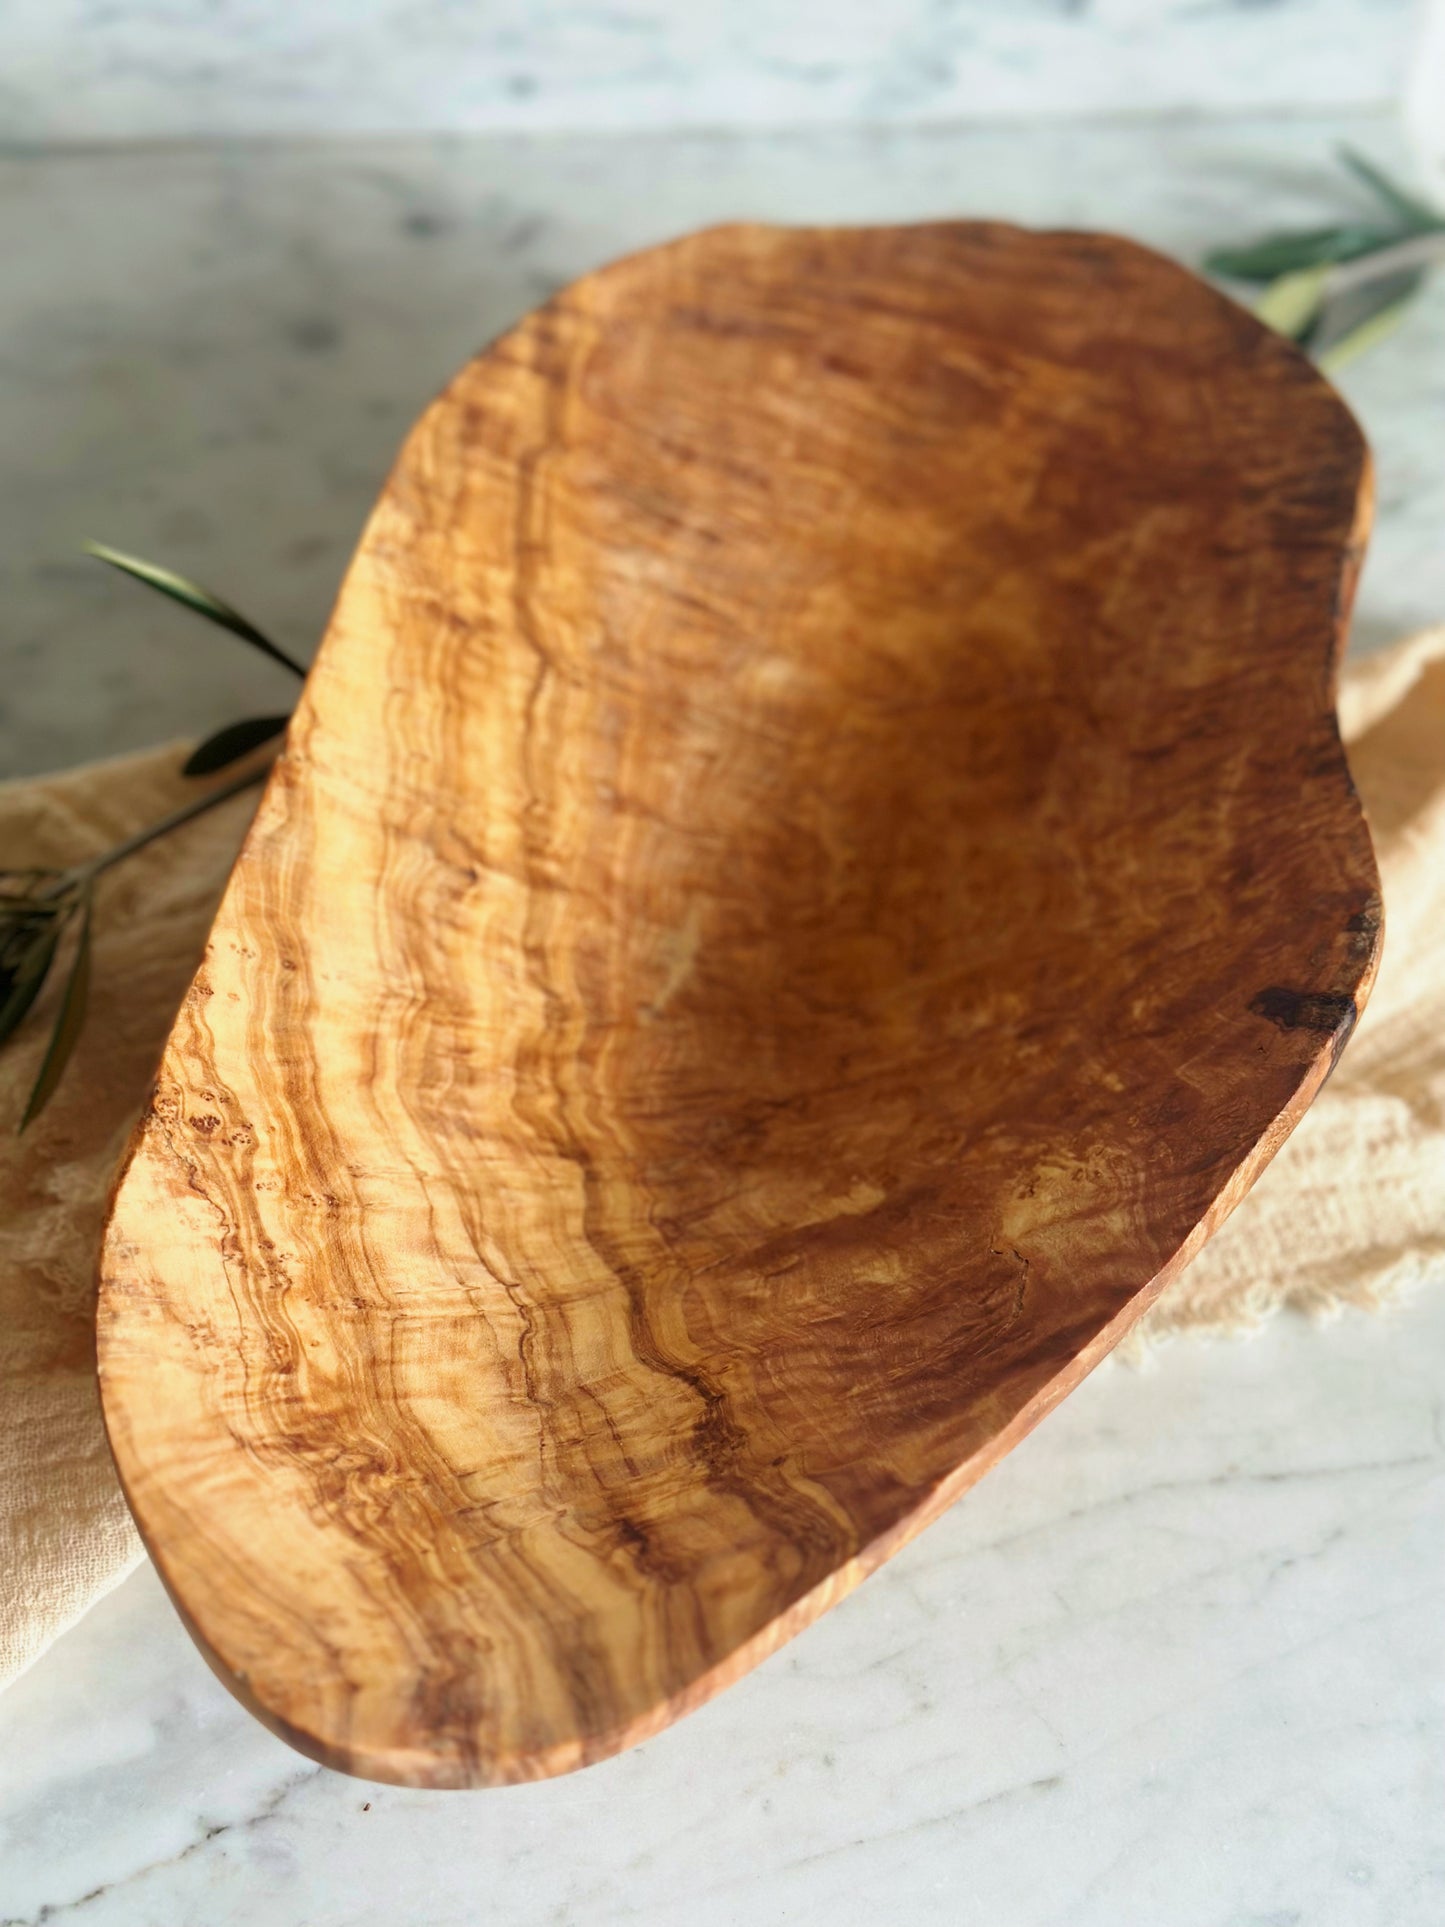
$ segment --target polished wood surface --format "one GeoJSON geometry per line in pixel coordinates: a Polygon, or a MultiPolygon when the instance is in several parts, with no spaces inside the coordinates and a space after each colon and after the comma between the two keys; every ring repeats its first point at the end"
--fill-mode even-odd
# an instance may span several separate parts
{"type": "Polygon", "coordinates": [[[131,1504],[165,1582],[214,1667],[276,1731],[332,1766],[417,1786],[483,1785],[566,1771],[647,1735],[721,1688],[846,1592],[995,1461],[1096,1362],[1237,1200],[1316,1092],[1369,984],[1379,936],[1375,869],[1334,726],[1332,677],[1366,523],[1366,454],[1348,412],[1300,355],[1182,270],[1124,241],[973,224],[853,232],[722,228],[628,260],[575,284],[469,365],[414,429],[370,522],[169,1046],[115,1203],[103,1260],[99,1345],[107,1423],[131,1504]]]}

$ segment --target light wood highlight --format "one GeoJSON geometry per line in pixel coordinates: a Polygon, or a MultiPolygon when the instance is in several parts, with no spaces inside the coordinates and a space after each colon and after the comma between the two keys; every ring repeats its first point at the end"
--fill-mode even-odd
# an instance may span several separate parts
{"type": "Polygon", "coordinates": [[[173,1035],[116,1199],[104,1252],[99,1346],[107,1424],[134,1513],[174,1599],[219,1674],[279,1733],[334,1767],[417,1786],[489,1785],[577,1768],[651,1733],[736,1677],[839,1597],[992,1464],[1097,1361],[1243,1192],[1317,1090],[1370,982],[1380,922],[1373,860],[1335,731],[1332,678],[1364,531],[1366,454],[1346,409],[1301,356],[1183,270],[1122,240],[979,225],[852,231],[714,230],[620,263],[572,286],[469,365],[416,426],[373,515],[173,1035]]]}

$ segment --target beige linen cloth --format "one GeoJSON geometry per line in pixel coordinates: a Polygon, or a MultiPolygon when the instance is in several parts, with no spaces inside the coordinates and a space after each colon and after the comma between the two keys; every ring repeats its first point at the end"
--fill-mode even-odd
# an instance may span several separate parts
{"type": "MultiPolygon", "coordinates": [[[[22,1138],[13,1132],[43,1047],[58,987],[52,983],[19,1040],[0,1054],[0,1686],[20,1672],[144,1556],[114,1478],[100,1419],[92,1355],[93,1271],[108,1188],[173,1015],[198,958],[227,870],[255,802],[248,792],[131,859],[104,878],[97,906],[90,1019],[52,1105],[22,1138]]],[[[1384,880],[1388,943],[1374,997],[1337,1073],[1243,1207],[1150,1313],[1133,1348],[1168,1333],[1249,1331],[1284,1305],[1319,1312],[1352,1305],[1373,1309],[1445,1254],[1445,626],[1351,668],[1343,684],[1340,715],[1356,778],[1370,815],[1384,880]]],[[[102,849],[197,792],[177,774],[185,746],[177,745],[39,780],[0,786],[0,863],[61,867],[102,849]]]]}

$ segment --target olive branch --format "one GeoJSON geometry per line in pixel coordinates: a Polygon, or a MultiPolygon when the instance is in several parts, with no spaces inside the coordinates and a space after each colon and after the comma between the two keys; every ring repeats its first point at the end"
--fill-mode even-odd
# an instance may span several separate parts
{"type": "Polygon", "coordinates": [[[1445,215],[1395,182],[1373,162],[1347,147],[1338,149],[1339,161],[1369,194],[1374,205],[1370,217],[1310,229],[1278,233],[1251,244],[1217,248],[1204,258],[1208,272],[1261,287],[1254,309],[1263,321],[1299,344],[1329,373],[1392,332],[1434,268],[1445,264],[1445,215]]]}
{"type": "MultiPolygon", "coordinates": [[[[91,978],[93,901],[96,880],[117,863],[262,780],[270,766],[269,761],[194,799],[91,859],[65,869],[0,869],[0,1047],[14,1035],[39,997],[70,930],[77,932],[50,1039],[19,1122],[21,1132],[39,1115],[56,1090],[85,1022],[91,978]]],[[[86,551],[233,634],[304,679],[305,669],[219,596],[178,574],[100,544],[86,543],[86,551]]],[[[282,734],[290,715],[252,717],[226,726],[206,738],[185,761],[182,774],[197,778],[219,773],[282,734]]]]}

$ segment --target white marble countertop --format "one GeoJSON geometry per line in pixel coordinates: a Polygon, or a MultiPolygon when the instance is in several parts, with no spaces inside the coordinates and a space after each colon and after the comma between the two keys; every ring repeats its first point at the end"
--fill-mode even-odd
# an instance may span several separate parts
{"type": "MultiPolygon", "coordinates": [[[[370,1787],[311,1766],[255,1724],[211,1677],[147,1570],[126,1583],[0,1700],[0,1922],[121,1927],[678,1927],[922,1924],[956,1927],[1437,1927],[1445,1917],[1445,1292],[1378,1319],[1282,1324],[1251,1345],[1171,1347],[1143,1374],[1109,1363],[950,1515],[821,1623],[700,1714],[624,1757],[563,1781],[495,1793],[437,1795],[370,1787]]],[[[7,585],[0,760],[31,769],[214,725],[285,695],[267,666],[74,554],[89,532],[210,580],[285,639],[306,647],[401,430],[463,355],[556,283],[624,247],[727,214],[831,221],[990,211],[1037,222],[1115,226],[1193,259],[1208,242],[1329,211],[1327,147],[1341,132],[1388,158],[1395,144],[1384,123],[1301,118],[1281,122],[412,143],[81,153],[0,161],[1,562],[7,585]]],[[[1360,608],[1365,644],[1445,615],[1445,289],[1346,384],[1377,448],[1382,516],[1360,608]]]]}
{"type": "Polygon", "coordinates": [[[525,132],[966,120],[1135,112],[1142,101],[1155,113],[1326,108],[1383,104],[1399,94],[1420,12],[1412,0],[1052,0],[1017,6],[969,0],[687,0],[489,0],[484,7],[439,0],[134,0],[5,0],[0,122],[13,139],[38,142],[460,130],[525,132]]]}

